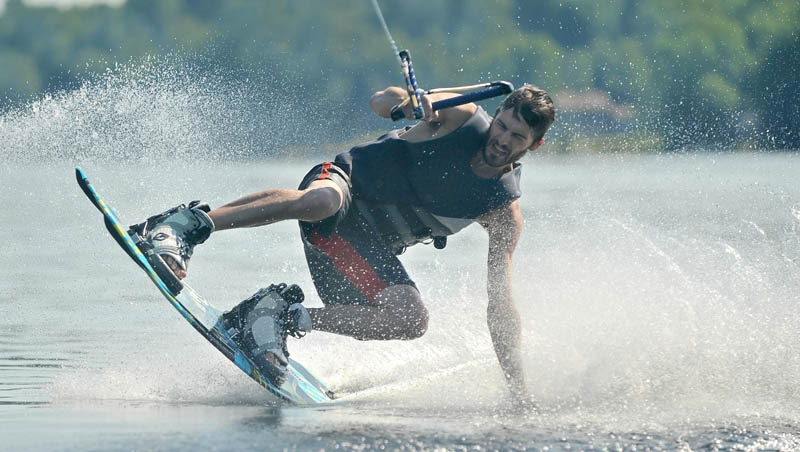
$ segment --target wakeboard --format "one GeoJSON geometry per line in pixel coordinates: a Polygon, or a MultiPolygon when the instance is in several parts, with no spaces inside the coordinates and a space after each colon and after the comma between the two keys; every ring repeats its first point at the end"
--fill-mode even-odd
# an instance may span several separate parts
{"type": "Polygon", "coordinates": [[[221,322],[223,312],[209,303],[184,281],[180,290],[171,289],[158,275],[132,237],[127,232],[116,211],[104,202],[81,169],[76,167],[76,176],[78,184],[92,203],[103,215],[106,227],[113,238],[132,260],[141,268],[164,297],[194,329],[253,380],[283,401],[295,404],[314,404],[330,402],[334,396],[332,391],[318,378],[302,365],[290,358],[286,380],[280,386],[270,380],[243,352],[229,335],[221,322]]]}

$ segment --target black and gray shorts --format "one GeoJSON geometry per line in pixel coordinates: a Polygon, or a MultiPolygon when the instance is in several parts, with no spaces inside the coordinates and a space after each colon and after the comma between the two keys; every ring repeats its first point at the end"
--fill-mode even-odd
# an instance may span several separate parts
{"type": "Polygon", "coordinates": [[[375,230],[364,221],[355,209],[350,209],[352,197],[349,175],[342,169],[331,163],[327,162],[310,169],[298,188],[303,190],[316,180],[331,180],[339,186],[344,196],[342,207],[332,216],[315,223],[300,221],[301,234],[308,266],[317,291],[324,304],[371,304],[375,302],[378,294],[388,287],[400,284],[416,286],[401,263],[375,230]]]}

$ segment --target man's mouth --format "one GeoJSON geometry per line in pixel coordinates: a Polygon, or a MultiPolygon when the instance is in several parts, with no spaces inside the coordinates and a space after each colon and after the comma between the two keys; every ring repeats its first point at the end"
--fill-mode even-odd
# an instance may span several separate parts
{"type": "Polygon", "coordinates": [[[496,143],[494,143],[491,147],[492,152],[496,157],[501,158],[506,158],[509,154],[508,150],[500,146],[496,143]]]}

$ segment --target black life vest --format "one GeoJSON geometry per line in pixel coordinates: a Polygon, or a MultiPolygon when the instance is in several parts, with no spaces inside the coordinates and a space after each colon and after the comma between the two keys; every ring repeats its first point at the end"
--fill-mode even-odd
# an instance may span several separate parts
{"type": "Polygon", "coordinates": [[[393,130],[374,141],[359,145],[337,156],[334,163],[349,173],[352,182],[354,206],[359,214],[380,233],[384,241],[399,255],[406,247],[422,242],[433,241],[439,249],[444,247],[445,237],[461,230],[483,215],[520,197],[519,183],[521,172],[520,164],[515,164],[514,169],[496,178],[480,178],[471,169],[471,159],[482,150],[487,140],[491,118],[480,106],[476,112],[459,128],[445,136],[422,142],[409,142],[399,137],[399,133],[408,129],[393,130]]]}

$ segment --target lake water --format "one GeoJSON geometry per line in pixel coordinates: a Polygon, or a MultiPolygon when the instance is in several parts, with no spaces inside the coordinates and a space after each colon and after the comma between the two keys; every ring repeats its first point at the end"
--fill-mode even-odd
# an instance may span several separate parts
{"type": "MultiPolygon", "coordinates": [[[[431,311],[430,328],[425,337],[411,342],[362,342],[317,332],[289,344],[293,355],[327,382],[340,396],[334,404],[316,407],[283,407],[211,347],[162,298],[105,232],[100,216],[74,183],[74,166],[81,165],[99,192],[130,223],[184,201],[201,198],[216,206],[254,190],[295,186],[313,161],[174,159],[153,156],[121,159],[58,153],[26,159],[14,121],[4,123],[9,158],[0,169],[2,221],[0,236],[0,450],[454,450],[800,450],[800,155],[729,153],[649,156],[526,157],[522,181],[525,230],[514,260],[514,289],[523,324],[523,349],[529,389],[538,401],[539,413],[520,415],[508,410],[507,395],[485,324],[486,234],[477,226],[451,238],[445,251],[417,245],[402,257],[431,311]]],[[[189,278],[195,288],[224,310],[271,282],[300,283],[311,306],[320,306],[305,265],[296,225],[288,222],[269,227],[221,232],[195,250],[189,278]]]]}

